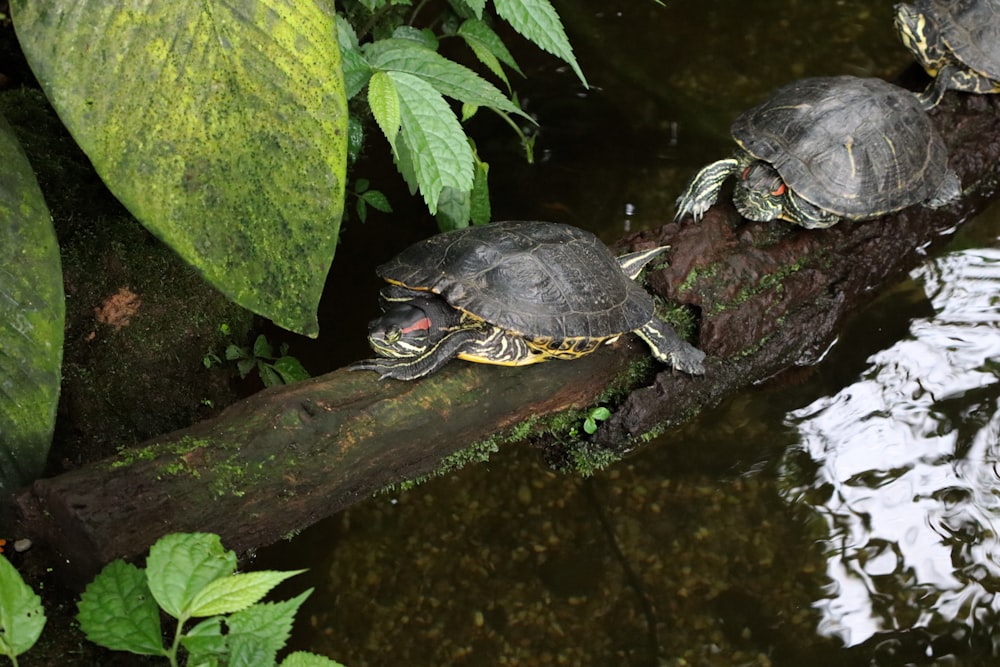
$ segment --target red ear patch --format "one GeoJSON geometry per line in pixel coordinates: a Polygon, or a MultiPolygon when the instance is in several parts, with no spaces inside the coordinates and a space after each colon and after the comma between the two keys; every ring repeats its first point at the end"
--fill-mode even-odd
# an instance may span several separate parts
{"type": "Polygon", "coordinates": [[[429,330],[432,324],[428,317],[425,317],[418,320],[409,326],[401,329],[401,333],[406,334],[418,330],[429,330]]]}
{"type": "Polygon", "coordinates": [[[772,195],[777,197],[782,195],[786,193],[787,187],[783,181],[775,190],[771,192],[772,195]]]}

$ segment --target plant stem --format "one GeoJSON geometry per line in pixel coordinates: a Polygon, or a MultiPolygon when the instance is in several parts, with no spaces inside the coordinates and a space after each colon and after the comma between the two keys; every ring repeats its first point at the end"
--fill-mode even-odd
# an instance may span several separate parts
{"type": "Polygon", "coordinates": [[[177,654],[183,633],[182,630],[187,618],[178,618],[174,639],[171,647],[167,652],[166,656],[170,662],[171,667],[178,667],[177,654]]]}

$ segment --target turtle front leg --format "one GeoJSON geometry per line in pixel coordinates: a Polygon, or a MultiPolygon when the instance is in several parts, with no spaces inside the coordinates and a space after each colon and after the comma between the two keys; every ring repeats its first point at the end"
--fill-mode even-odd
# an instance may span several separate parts
{"type": "Polygon", "coordinates": [[[420,378],[437,371],[447,363],[467,350],[476,348],[483,340],[486,332],[479,329],[460,329],[449,333],[421,355],[413,357],[367,359],[350,365],[348,369],[352,371],[369,370],[380,373],[380,379],[391,378],[402,380],[412,380],[420,378]]]}
{"type": "Polygon", "coordinates": [[[952,84],[954,78],[959,69],[951,64],[942,68],[936,75],[931,83],[923,92],[915,94],[921,106],[925,111],[929,111],[939,104],[948,89],[954,87],[952,84]]]}
{"type": "Polygon", "coordinates": [[[935,209],[953,203],[961,198],[963,193],[961,183],[957,173],[949,169],[938,189],[930,198],[923,203],[924,207],[935,209]]]}
{"type": "Polygon", "coordinates": [[[717,200],[724,181],[731,175],[738,173],[742,164],[741,160],[735,157],[717,161],[708,165],[700,170],[691,181],[686,189],[676,202],[676,213],[673,219],[678,220],[689,213],[697,222],[717,200]]]}
{"type": "Polygon", "coordinates": [[[686,342],[677,335],[673,328],[658,319],[655,318],[641,328],[634,332],[648,344],[655,358],[661,362],[691,375],[703,375],[705,371],[704,366],[705,353],[686,342]]]}

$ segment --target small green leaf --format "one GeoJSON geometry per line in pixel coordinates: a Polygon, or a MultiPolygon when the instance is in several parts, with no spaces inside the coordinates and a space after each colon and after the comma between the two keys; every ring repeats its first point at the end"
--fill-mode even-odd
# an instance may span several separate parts
{"type": "Polygon", "coordinates": [[[283,356],[276,360],[273,365],[275,371],[280,374],[281,378],[285,384],[301,381],[309,378],[310,374],[295,357],[287,356],[283,356]]]}
{"type": "Polygon", "coordinates": [[[263,664],[273,664],[277,653],[287,642],[295,616],[300,606],[314,589],[310,588],[298,596],[284,602],[256,604],[242,611],[233,614],[227,619],[230,654],[230,667],[241,665],[252,667],[263,664]]]}
{"type": "Polygon", "coordinates": [[[288,655],[280,664],[280,667],[346,667],[341,663],[337,662],[326,657],[303,651],[298,651],[288,655]]]}
{"type": "Polygon", "coordinates": [[[201,590],[217,579],[229,576],[235,571],[237,560],[234,552],[225,550],[218,535],[205,533],[174,533],[162,537],[151,547],[147,561],[147,574],[150,590],[158,603],[166,612],[175,618],[189,618],[191,603],[201,590]]]}
{"type": "Polygon", "coordinates": [[[520,34],[537,45],[541,49],[554,55],[570,65],[584,86],[588,85],[576,59],[558,14],[548,0],[494,0],[494,5],[498,15],[505,20],[520,34]]]}
{"type": "Polygon", "coordinates": [[[378,71],[372,75],[368,85],[368,102],[375,119],[395,154],[396,150],[396,140],[401,126],[399,96],[391,77],[385,71],[378,71]]]}
{"type": "Polygon", "coordinates": [[[234,574],[211,582],[202,589],[190,603],[190,617],[203,617],[228,614],[242,610],[258,602],[272,589],[286,579],[301,573],[306,570],[294,571],[258,571],[234,574]]]}
{"type": "Polygon", "coordinates": [[[112,650],[121,650],[144,655],[166,655],[162,644],[159,609],[147,584],[146,574],[136,566],[118,560],[108,564],[87,587],[79,600],[77,618],[81,629],[89,640],[112,650]]]}
{"type": "Polygon", "coordinates": [[[366,204],[381,212],[387,213],[391,213],[393,209],[386,195],[378,190],[368,190],[359,197],[364,200],[366,204]]]}
{"type": "Polygon", "coordinates": [[[253,356],[264,359],[274,359],[273,347],[264,334],[259,334],[255,341],[253,351],[253,356]]]}
{"type": "Polygon", "coordinates": [[[608,419],[611,415],[611,411],[606,407],[601,406],[595,408],[590,411],[590,416],[594,419],[598,421],[603,421],[608,419]]]}
{"type": "Polygon", "coordinates": [[[30,649],[37,641],[46,623],[46,619],[40,597],[23,580],[20,574],[6,558],[0,555],[0,654],[6,655],[12,659],[30,649]]]}
{"type": "Polygon", "coordinates": [[[181,643],[191,655],[188,663],[195,664],[205,660],[210,656],[223,654],[227,652],[227,641],[222,626],[223,617],[214,617],[203,620],[185,632],[181,639],[181,643]]]}
{"type": "Polygon", "coordinates": [[[501,62],[523,76],[522,72],[513,57],[500,38],[492,29],[480,20],[471,19],[464,22],[459,28],[457,33],[466,43],[480,61],[509,87],[509,82],[502,67],[501,62]]]}
{"type": "Polygon", "coordinates": [[[250,356],[248,352],[245,348],[234,344],[229,344],[225,351],[225,355],[226,360],[230,361],[247,358],[250,356]]]}
{"type": "Polygon", "coordinates": [[[400,71],[391,71],[390,75],[396,85],[400,98],[402,137],[408,148],[413,149],[409,154],[419,188],[431,213],[436,213],[438,199],[443,188],[452,187],[462,191],[470,190],[473,183],[473,155],[466,136],[453,112],[438,92],[422,78],[400,71]]]}
{"type": "Polygon", "coordinates": [[[597,429],[597,425],[595,421],[592,417],[587,417],[584,422],[584,431],[588,434],[594,434],[597,429]]]}

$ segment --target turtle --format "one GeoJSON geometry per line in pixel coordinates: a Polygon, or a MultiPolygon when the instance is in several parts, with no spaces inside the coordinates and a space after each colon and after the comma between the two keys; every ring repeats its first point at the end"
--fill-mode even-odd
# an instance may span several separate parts
{"type": "Polygon", "coordinates": [[[557,359],[576,359],[632,331],[649,345],[655,358],[691,375],[704,374],[704,353],[680,338],[670,326],[656,317],[653,298],[635,281],[645,265],[669,247],[661,246],[616,257],[594,234],[571,225],[538,221],[502,221],[440,233],[411,246],[375,270],[388,284],[379,292],[383,313],[369,324],[368,341],[378,357],[353,364],[352,370],[372,370],[392,379],[413,380],[435,372],[453,358],[488,364],[519,366],[557,359]]]}
{"type": "Polygon", "coordinates": [[[901,3],[895,6],[895,26],[902,41],[934,80],[919,97],[926,110],[938,105],[947,89],[978,93],[1000,93],[1000,0],[916,0],[910,4],[901,3]]]}
{"type": "Polygon", "coordinates": [[[919,203],[936,209],[961,196],[959,177],[948,165],[946,146],[913,93],[877,78],[838,76],[803,78],[780,88],[761,104],[739,115],[730,128],[738,148],[732,157],[709,164],[698,172],[677,201],[676,220],[689,213],[698,221],[717,199],[724,181],[731,175],[738,176],[732,198],[741,216],[754,221],[786,220],[808,228],[828,228],[842,219],[865,221],[919,203]]]}

